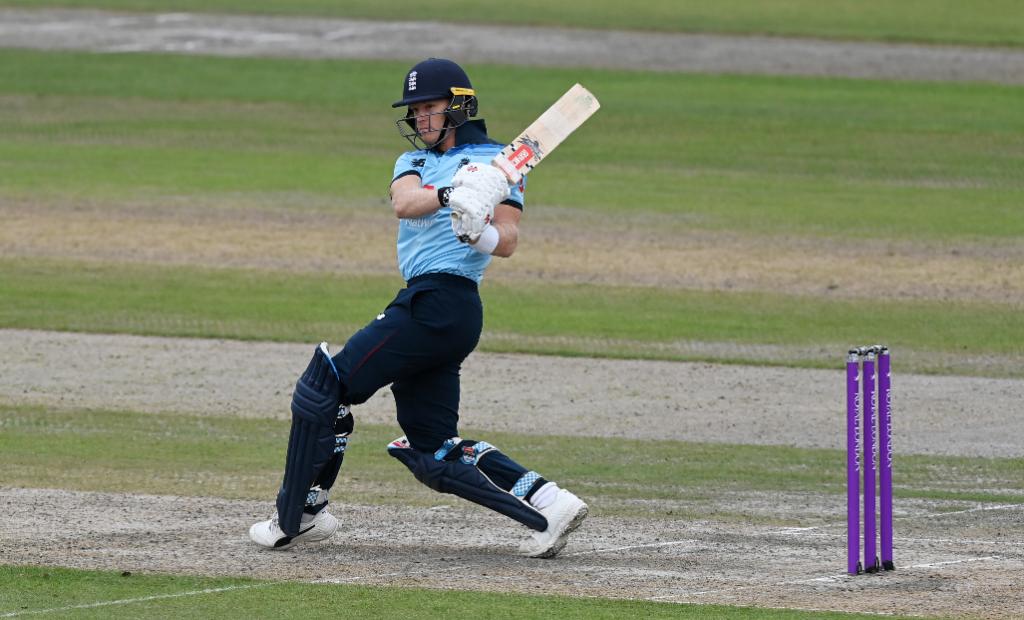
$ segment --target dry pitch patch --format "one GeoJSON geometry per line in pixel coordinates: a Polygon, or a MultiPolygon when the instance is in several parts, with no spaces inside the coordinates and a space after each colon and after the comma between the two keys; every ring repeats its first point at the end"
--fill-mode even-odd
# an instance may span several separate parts
{"type": "MultiPolygon", "coordinates": [[[[247,525],[268,515],[273,503],[133,494],[82,493],[57,490],[0,489],[0,501],[10,509],[0,525],[0,553],[6,562],[65,566],[76,568],[255,577],[269,579],[639,599],[684,603],[718,603],[771,607],[965,617],[1014,618],[1024,613],[1024,594],[1016,584],[1024,563],[1024,542],[1018,528],[1024,505],[956,507],[921,501],[900,501],[896,525],[897,572],[852,578],[843,575],[845,534],[841,521],[803,529],[716,522],[610,518],[594,514],[555,560],[529,560],[513,554],[526,530],[480,508],[440,506],[430,509],[335,504],[344,529],[330,541],[281,552],[260,551],[247,540],[247,525]]],[[[811,511],[842,517],[836,498],[759,496],[721,497],[720,504],[733,510],[770,513],[784,519],[814,518],[811,511]]]]}
{"type": "MultiPolygon", "coordinates": [[[[1020,303],[1024,296],[1024,246],[1018,243],[994,241],[920,242],[868,239],[852,244],[845,240],[818,236],[776,235],[704,230],[674,215],[618,213],[614,219],[539,204],[525,215],[520,236],[525,250],[508,260],[496,261],[487,277],[496,281],[532,280],[713,291],[762,292],[840,298],[873,298],[877,293],[876,283],[883,279],[896,299],[1020,303]]],[[[149,264],[239,267],[319,273],[395,274],[395,219],[383,197],[373,206],[333,205],[320,196],[231,197],[208,205],[209,199],[169,199],[131,204],[5,199],[0,203],[0,258],[48,258],[149,264]]]]}

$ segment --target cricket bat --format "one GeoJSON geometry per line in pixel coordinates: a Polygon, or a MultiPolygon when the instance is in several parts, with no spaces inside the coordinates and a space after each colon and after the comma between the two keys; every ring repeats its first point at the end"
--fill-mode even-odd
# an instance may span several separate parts
{"type": "Polygon", "coordinates": [[[504,172],[512,184],[520,183],[523,176],[535,168],[541,161],[573,132],[583,124],[600,106],[598,100],[585,88],[577,83],[564,94],[493,159],[492,164],[504,172]]]}

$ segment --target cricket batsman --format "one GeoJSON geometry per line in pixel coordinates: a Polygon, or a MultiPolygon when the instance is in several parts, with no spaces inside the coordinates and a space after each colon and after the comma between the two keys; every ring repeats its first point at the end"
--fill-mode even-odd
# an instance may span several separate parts
{"type": "Polygon", "coordinates": [[[567,536],[582,524],[589,507],[573,493],[524,466],[488,442],[459,436],[460,369],[463,361],[477,345],[482,331],[483,311],[478,286],[493,256],[510,257],[518,247],[518,225],[524,208],[525,180],[511,187],[507,175],[489,163],[504,146],[488,137],[485,121],[477,118],[479,100],[467,75],[459,65],[447,59],[430,58],[413,66],[404,76],[402,97],[392,105],[405,111],[395,124],[413,148],[397,158],[390,186],[391,203],[397,222],[397,260],[406,287],[371,321],[348,339],[341,351],[333,355],[321,342],[296,385],[291,406],[292,420],[283,479],[272,518],[254,524],[249,531],[252,541],[265,549],[286,549],[298,543],[326,540],[339,529],[339,520],[328,511],[329,494],[335,484],[354,423],[351,407],[364,402],[385,386],[390,386],[396,403],[397,421],[404,435],[387,445],[388,453],[406,466],[419,481],[438,492],[453,494],[498,512],[525,526],[530,532],[518,548],[522,556],[552,558],[566,546],[567,536]]]}

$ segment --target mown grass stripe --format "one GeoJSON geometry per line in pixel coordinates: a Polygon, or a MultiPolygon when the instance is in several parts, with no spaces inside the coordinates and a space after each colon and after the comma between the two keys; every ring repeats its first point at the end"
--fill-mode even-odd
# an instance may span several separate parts
{"type": "MultiPolygon", "coordinates": [[[[834,368],[838,354],[853,342],[883,342],[899,353],[902,372],[970,371],[972,355],[982,371],[998,376],[1022,371],[1012,358],[1021,353],[1024,331],[1019,308],[1011,304],[885,300],[869,303],[775,294],[713,292],[615,286],[485,282],[482,291],[487,320],[482,350],[651,359],[736,361],[834,368]],[[766,356],[758,346],[813,348],[818,352],[805,356],[766,356]],[[690,351],[686,341],[720,342],[720,347],[690,351]]],[[[394,277],[303,274],[257,270],[109,264],[66,261],[0,259],[0,299],[0,327],[8,328],[297,342],[323,340],[342,341],[376,316],[404,283],[394,277]]]]}
{"type": "MultiPolygon", "coordinates": [[[[0,406],[0,485],[16,487],[51,487],[87,491],[121,492],[124,488],[145,488],[156,494],[258,499],[274,495],[285,453],[288,421],[108,411],[54,411],[42,407],[0,406]]],[[[529,462],[536,471],[558,472],[559,480],[591,499],[603,514],[675,519],[698,518],[713,514],[720,519],[757,520],[757,514],[723,514],[736,494],[799,493],[842,495],[845,491],[841,450],[637,440],[593,437],[585,441],[555,436],[532,436],[510,433],[488,433],[488,440],[529,462]]],[[[1024,459],[904,455],[899,457],[899,478],[895,490],[897,498],[954,502],[989,503],[1001,508],[1024,502],[1024,483],[1019,476],[1024,459]]],[[[357,503],[431,505],[448,500],[411,481],[407,472],[380,448],[394,438],[396,431],[391,425],[361,424],[343,475],[347,500],[357,503]]],[[[818,525],[814,522],[787,525],[818,525]]]]}
{"type": "MultiPolygon", "coordinates": [[[[652,73],[471,66],[479,92],[502,92],[502,102],[487,108],[488,128],[496,139],[511,139],[571,83],[581,80],[602,99],[602,110],[532,177],[526,206],[552,204],[609,217],[640,212],[670,213],[701,227],[722,230],[917,238],[1012,237],[1024,234],[1024,214],[1014,208],[1024,191],[1019,173],[1020,133],[1024,125],[1024,88],[992,85],[921,84],[811,78],[688,75],[683,78],[652,73]]],[[[408,68],[397,62],[182,57],[162,55],[108,55],[0,50],[0,94],[17,98],[0,109],[0,131],[11,137],[0,146],[6,188],[30,193],[132,199],[158,194],[183,196],[300,191],[367,201],[384,198],[395,157],[405,148],[394,130],[393,78],[408,68]]]]}

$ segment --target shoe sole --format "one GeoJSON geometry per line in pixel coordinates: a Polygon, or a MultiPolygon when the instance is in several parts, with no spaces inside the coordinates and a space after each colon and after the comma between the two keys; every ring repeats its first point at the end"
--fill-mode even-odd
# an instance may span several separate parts
{"type": "Polygon", "coordinates": [[[587,505],[583,504],[572,519],[562,531],[554,544],[548,549],[542,552],[528,557],[547,559],[556,556],[566,545],[568,541],[568,535],[578,529],[587,516],[589,511],[587,505]]]}

